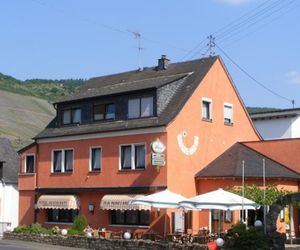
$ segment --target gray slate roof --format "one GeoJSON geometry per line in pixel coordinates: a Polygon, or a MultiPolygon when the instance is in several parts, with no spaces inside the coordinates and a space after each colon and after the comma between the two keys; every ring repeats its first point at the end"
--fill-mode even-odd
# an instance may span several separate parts
{"type": "Polygon", "coordinates": [[[266,174],[266,178],[279,178],[296,179],[300,179],[300,175],[296,172],[279,163],[248,147],[241,143],[236,143],[217,158],[196,174],[196,178],[210,178],[233,177],[242,178],[242,159],[245,163],[245,177],[250,178],[262,178],[262,159],[265,158],[266,174]]]}
{"type": "Polygon", "coordinates": [[[91,79],[87,83],[80,87],[76,93],[57,103],[59,104],[92,98],[127,93],[152,89],[156,90],[157,96],[157,117],[138,119],[108,121],[100,123],[84,124],[77,126],[70,126],[55,128],[55,119],[48,125],[46,129],[36,136],[35,139],[56,137],[92,133],[106,132],[122,130],[162,126],[167,124],[172,121],[200,83],[218,57],[210,57],[197,60],[170,64],[166,70],[159,70],[155,67],[145,68],[141,71],[132,71],[118,74],[99,77],[91,79]]]}
{"type": "Polygon", "coordinates": [[[255,121],[256,120],[260,120],[276,118],[282,118],[291,117],[295,117],[300,115],[300,108],[295,108],[293,109],[286,109],[270,111],[258,112],[250,114],[251,119],[255,121]]]}
{"type": "Polygon", "coordinates": [[[19,160],[17,154],[17,153],[10,142],[9,139],[5,138],[0,138],[0,161],[4,162],[3,165],[3,179],[5,183],[9,183],[13,184],[18,182],[18,180],[19,160]]]}

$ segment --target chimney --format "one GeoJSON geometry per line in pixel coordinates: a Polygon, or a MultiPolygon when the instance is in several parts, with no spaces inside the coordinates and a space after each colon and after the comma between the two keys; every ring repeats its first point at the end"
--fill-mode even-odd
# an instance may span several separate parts
{"type": "Polygon", "coordinates": [[[168,66],[170,61],[167,57],[166,55],[162,55],[160,59],[158,59],[158,65],[157,70],[166,70],[168,66]]]}

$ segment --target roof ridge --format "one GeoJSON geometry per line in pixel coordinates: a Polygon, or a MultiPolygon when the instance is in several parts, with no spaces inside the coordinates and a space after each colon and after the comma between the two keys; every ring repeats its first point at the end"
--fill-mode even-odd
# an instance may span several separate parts
{"type": "Polygon", "coordinates": [[[135,80],[133,81],[125,81],[123,82],[113,83],[110,85],[102,86],[104,87],[102,88],[106,88],[111,87],[111,85],[114,85],[115,86],[119,84],[130,84],[139,82],[144,81],[157,79],[164,78],[169,78],[177,76],[179,77],[183,76],[184,77],[192,74],[194,72],[186,72],[182,73],[170,75],[164,76],[165,75],[160,76],[147,78],[135,80]]]}

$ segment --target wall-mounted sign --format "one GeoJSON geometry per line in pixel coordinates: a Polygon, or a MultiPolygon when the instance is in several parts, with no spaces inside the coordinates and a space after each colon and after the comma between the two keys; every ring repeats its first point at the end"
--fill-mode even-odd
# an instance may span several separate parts
{"type": "Polygon", "coordinates": [[[182,133],[177,135],[177,140],[180,150],[185,154],[189,156],[194,154],[197,150],[199,143],[199,138],[198,136],[194,136],[194,140],[192,145],[190,146],[192,147],[187,147],[184,143],[184,139],[187,135],[187,133],[188,132],[184,131],[182,133]]]}
{"type": "Polygon", "coordinates": [[[165,146],[158,138],[156,141],[152,142],[151,147],[153,152],[156,153],[162,153],[164,152],[166,147],[165,146]]]}
{"type": "Polygon", "coordinates": [[[165,164],[165,155],[160,153],[152,153],[151,156],[151,164],[154,166],[164,166],[165,164]]]}

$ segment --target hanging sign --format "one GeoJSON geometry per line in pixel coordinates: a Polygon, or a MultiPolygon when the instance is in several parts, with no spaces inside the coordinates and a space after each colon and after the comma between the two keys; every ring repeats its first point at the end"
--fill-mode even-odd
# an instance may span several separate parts
{"type": "Polygon", "coordinates": [[[154,153],[158,153],[162,154],[165,150],[166,147],[165,146],[158,138],[156,141],[152,142],[151,147],[151,148],[154,153]]]}
{"type": "Polygon", "coordinates": [[[151,164],[154,166],[164,166],[165,164],[165,156],[164,154],[156,153],[152,153],[151,156],[151,164]]]}

